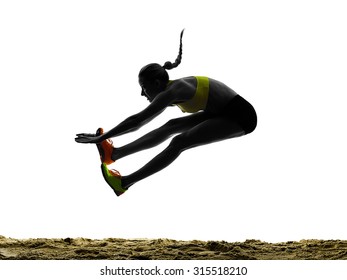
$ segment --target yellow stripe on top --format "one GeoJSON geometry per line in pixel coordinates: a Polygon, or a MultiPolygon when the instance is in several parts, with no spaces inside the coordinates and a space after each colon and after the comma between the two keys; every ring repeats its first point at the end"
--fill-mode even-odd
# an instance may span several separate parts
{"type": "Polygon", "coordinates": [[[209,93],[209,81],[208,77],[199,76],[195,76],[197,83],[195,95],[191,99],[181,103],[177,104],[176,104],[183,112],[194,113],[205,109],[207,104],[209,93]]]}

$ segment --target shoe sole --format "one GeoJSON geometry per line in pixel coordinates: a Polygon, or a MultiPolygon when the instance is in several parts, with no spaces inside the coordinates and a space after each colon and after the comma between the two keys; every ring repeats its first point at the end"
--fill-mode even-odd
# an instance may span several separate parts
{"type": "MultiPolygon", "coordinates": [[[[117,196],[123,195],[126,190],[117,190],[109,183],[108,179],[108,175],[103,167],[103,163],[101,166],[102,174],[104,178],[104,179],[114,192],[117,196]]],[[[114,171],[106,169],[111,173],[114,171]]],[[[120,175],[119,172],[117,175],[121,176],[120,175]]]]}

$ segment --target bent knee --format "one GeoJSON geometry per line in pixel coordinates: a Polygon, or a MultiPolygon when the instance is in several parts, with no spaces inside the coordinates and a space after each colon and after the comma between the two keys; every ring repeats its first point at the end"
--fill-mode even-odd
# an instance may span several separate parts
{"type": "Polygon", "coordinates": [[[170,148],[173,149],[180,151],[184,146],[184,138],[180,135],[182,134],[178,135],[172,138],[172,139],[169,145],[170,148]]]}
{"type": "Polygon", "coordinates": [[[169,145],[170,148],[175,150],[179,152],[183,152],[185,150],[191,148],[192,145],[191,144],[189,140],[189,137],[186,136],[186,133],[182,133],[174,137],[171,141],[169,145]]]}

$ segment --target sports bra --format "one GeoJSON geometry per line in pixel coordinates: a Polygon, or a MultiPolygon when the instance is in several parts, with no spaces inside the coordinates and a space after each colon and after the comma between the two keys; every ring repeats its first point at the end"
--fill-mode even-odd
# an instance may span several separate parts
{"type": "Polygon", "coordinates": [[[193,97],[190,99],[181,103],[176,104],[183,112],[194,113],[205,109],[206,107],[209,94],[209,81],[208,77],[200,76],[195,76],[195,77],[197,81],[196,91],[193,97]]]}

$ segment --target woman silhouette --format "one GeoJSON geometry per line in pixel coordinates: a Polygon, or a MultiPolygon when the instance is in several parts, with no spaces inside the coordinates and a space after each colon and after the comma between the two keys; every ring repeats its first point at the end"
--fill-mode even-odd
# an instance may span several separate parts
{"type": "Polygon", "coordinates": [[[257,115],[252,105],[230,88],[221,82],[207,77],[196,76],[186,77],[175,80],[170,80],[167,71],[178,66],[182,57],[182,43],[183,29],[180,35],[180,46],[178,56],[174,63],[167,62],[162,66],[155,63],[147,65],[141,69],[138,76],[140,85],[142,89],[141,95],[146,97],[150,103],[144,110],[126,119],[108,132],[104,133],[103,129],[99,128],[95,134],[77,134],[76,143],[96,143],[100,154],[102,174],[109,185],[118,196],[122,194],[135,183],[157,172],[171,164],[183,151],[195,147],[248,134],[256,128],[257,122],[257,115]],[[134,131],[147,123],[164,111],[168,107],[176,104],[184,112],[191,113],[187,116],[170,120],[165,124],[131,143],[115,149],[110,138],[134,131]],[[159,144],[177,133],[166,149],[165,149],[144,166],[132,174],[122,177],[117,170],[109,170],[108,165],[121,158],[139,151],[153,147],[159,144]]]}

